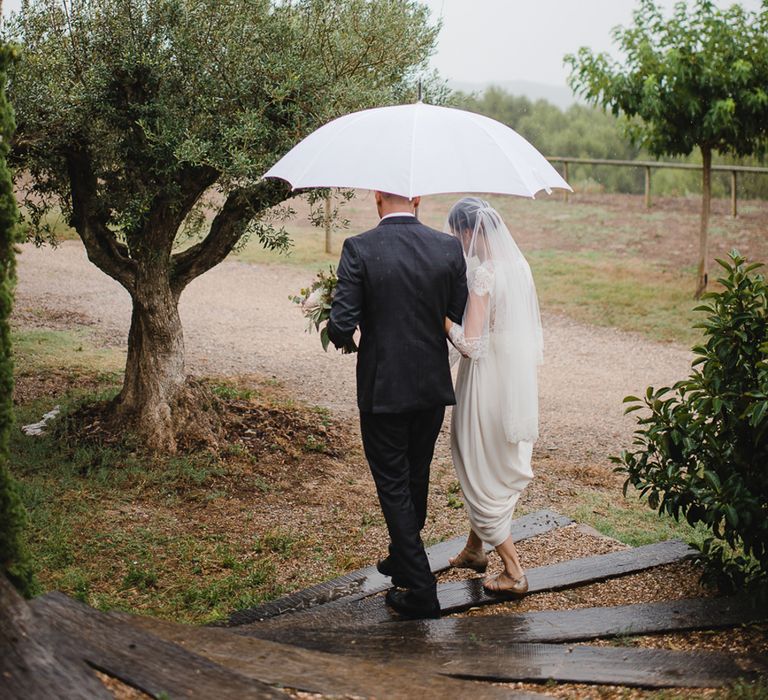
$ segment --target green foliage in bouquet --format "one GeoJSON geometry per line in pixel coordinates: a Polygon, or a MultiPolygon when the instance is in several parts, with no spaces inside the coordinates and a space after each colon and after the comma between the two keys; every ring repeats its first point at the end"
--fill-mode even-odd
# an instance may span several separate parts
{"type": "MultiPolygon", "coordinates": [[[[302,307],[302,311],[309,322],[308,331],[314,329],[320,332],[320,338],[323,349],[327,352],[330,342],[327,328],[333,299],[338,280],[334,267],[329,265],[328,273],[320,271],[311,285],[307,288],[301,288],[299,295],[293,295],[288,298],[302,307]]],[[[342,353],[347,354],[357,352],[357,347],[353,340],[342,348],[342,353]]]]}
{"type": "Polygon", "coordinates": [[[648,388],[644,398],[626,396],[627,412],[646,409],[639,418],[634,442],[636,449],[612,458],[618,472],[627,473],[624,492],[631,483],[646,498],[650,507],[677,519],[684,516],[690,525],[704,524],[712,534],[701,549],[709,580],[726,590],[746,586],[765,591],[768,583],[768,286],[763,275],[754,272],[762,265],[749,263],[734,250],[727,261],[717,260],[727,273],[720,281],[722,291],[705,295],[706,304],[696,308],[707,316],[695,326],[703,330],[705,343],[694,348],[695,358],[690,376],[669,388],[648,388]]]}

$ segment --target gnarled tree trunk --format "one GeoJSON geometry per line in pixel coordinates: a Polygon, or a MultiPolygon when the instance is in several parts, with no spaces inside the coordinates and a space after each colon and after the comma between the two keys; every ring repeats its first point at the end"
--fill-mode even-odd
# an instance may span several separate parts
{"type": "Polygon", "coordinates": [[[216,443],[218,421],[206,408],[206,392],[198,385],[188,383],[185,375],[183,331],[178,311],[179,298],[189,282],[221,262],[240,240],[248,221],[262,211],[296,194],[284,183],[272,181],[260,182],[255,187],[232,190],[213,220],[206,236],[198,244],[173,254],[173,243],[180,226],[197,201],[216,180],[219,174],[207,167],[191,168],[179,175],[171,193],[158,194],[151,206],[144,227],[130,234],[127,246],[119,241],[110,225],[108,210],[99,204],[97,181],[88,152],[80,148],[67,154],[72,192],[72,224],[82,239],[91,262],[120,283],[131,295],[133,307],[123,388],[113,403],[114,417],[121,429],[134,433],[146,449],[159,452],[176,452],[180,435],[190,443],[216,443]]]}
{"type": "Polygon", "coordinates": [[[174,407],[179,400],[185,382],[183,329],[178,311],[179,296],[171,289],[167,269],[152,270],[150,266],[141,266],[138,272],[135,287],[131,294],[133,305],[123,388],[115,403],[118,418],[132,428],[150,450],[172,452],[176,451],[176,428],[174,418],[174,407]]]}
{"type": "Polygon", "coordinates": [[[706,289],[708,281],[708,230],[710,214],[711,196],[711,175],[712,153],[711,148],[707,146],[702,146],[702,201],[699,238],[699,256],[697,276],[697,284],[694,298],[699,299],[706,289]]]}

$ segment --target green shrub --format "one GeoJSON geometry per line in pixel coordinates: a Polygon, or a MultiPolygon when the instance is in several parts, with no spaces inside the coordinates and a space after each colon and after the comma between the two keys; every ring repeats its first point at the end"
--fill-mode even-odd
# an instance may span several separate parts
{"type": "Polygon", "coordinates": [[[734,250],[728,261],[717,261],[726,271],[720,292],[705,295],[705,304],[696,308],[707,317],[695,326],[703,330],[705,343],[692,349],[696,355],[689,378],[669,388],[648,388],[644,398],[626,397],[627,412],[645,409],[638,419],[633,451],[624,450],[620,457],[613,457],[618,472],[626,473],[625,492],[630,483],[645,496],[650,507],[677,518],[684,517],[692,526],[702,522],[712,533],[700,549],[710,578],[726,590],[751,585],[765,589],[768,578],[768,286],[763,276],[755,272],[760,264],[750,264],[734,250]]]}
{"type": "Polygon", "coordinates": [[[8,448],[10,431],[13,424],[13,367],[9,320],[13,302],[13,292],[15,284],[15,246],[18,240],[17,212],[11,179],[6,160],[12,135],[15,129],[13,112],[6,98],[4,87],[8,68],[17,56],[17,48],[3,44],[0,48],[0,576],[6,575],[19,591],[28,596],[34,594],[35,586],[31,560],[23,539],[23,530],[26,524],[26,515],[18,493],[18,488],[11,474],[8,448]]]}

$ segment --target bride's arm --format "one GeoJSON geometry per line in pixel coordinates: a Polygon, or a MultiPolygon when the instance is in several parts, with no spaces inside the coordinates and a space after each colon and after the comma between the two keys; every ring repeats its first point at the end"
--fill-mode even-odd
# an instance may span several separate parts
{"type": "Polygon", "coordinates": [[[472,359],[478,359],[486,354],[488,338],[487,320],[488,314],[489,295],[471,292],[464,318],[463,324],[454,323],[449,319],[445,318],[445,327],[448,337],[461,354],[472,359]]]}

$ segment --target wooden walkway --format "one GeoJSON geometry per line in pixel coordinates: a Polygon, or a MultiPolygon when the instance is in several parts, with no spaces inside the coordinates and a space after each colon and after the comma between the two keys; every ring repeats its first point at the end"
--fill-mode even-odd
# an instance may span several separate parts
{"type": "MultiPolygon", "coordinates": [[[[347,601],[360,599],[387,590],[391,585],[390,578],[379,573],[373,565],[297,592],[251,609],[235,612],[226,623],[230,626],[242,625],[286,614],[299,612],[342,599],[347,601]]],[[[514,520],[511,529],[512,538],[517,542],[542,534],[571,523],[571,519],[548,510],[541,510],[514,520]]],[[[427,548],[427,555],[433,572],[437,573],[449,568],[448,559],[453,556],[462,548],[466,538],[458,537],[427,548]]]]}
{"type": "MultiPolygon", "coordinates": [[[[531,569],[527,573],[530,594],[589,584],[602,580],[684,560],[694,554],[694,550],[681,542],[675,540],[531,569]]],[[[270,630],[300,626],[322,627],[346,625],[367,625],[400,620],[399,616],[386,606],[382,596],[360,597],[353,595],[260,622],[240,625],[232,631],[263,636],[270,630]]],[[[457,613],[475,607],[499,603],[499,598],[489,594],[483,589],[480,577],[461,581],[439,584],[437,590],[443,614],[457,613]]]]}
{"type": "MultiPolygon", "coordinates": [[[[56,592],[26,603],[0,577],[0,675],[3,679],[3,698],[106,698],[111,696],[91,672],[95,668],[156,698],[285,698],[282,687],[323,694],[396,699],[462,697],[494,700],[498,698],[538,698],[543,694],[512,690],[481,681],[573,682],[648,687],[717,687],[768,675],[768,657],[712,651],[684,652],[627,645],[630,636],[730,627],[768,621],[768,611],[741,599],[720,598],[668,601],[638,605],[472,617],[449,617],[450,613],[499,602],[484,592],[478,578],[438,585],[444,616],[438,620],[410,621],[399,618],[382,601],[390,580],[369,567],[261,606],[233,614],[225,625],[199,628],[121,613],[101,613],[56,592]],[[596,639],[615,639],[609,647],[584,644],[596,639]]],[[[530,594],[586,584],[686,559],[693,551],[682,542],[672,541],[530,569],[530,594]]],[[[512,533],[519,540],[570,524],[570,520],[547,510],[515,520],[512,533]]],[[[431,547],[428,553],[434,571],[448,568],[447,559],[462,547],[463,537],[431,547]]]]}

